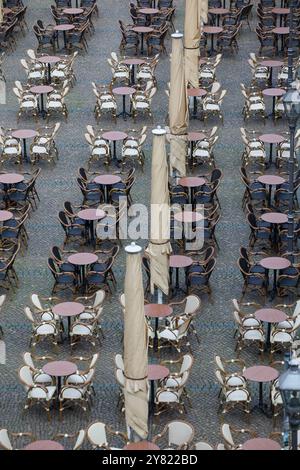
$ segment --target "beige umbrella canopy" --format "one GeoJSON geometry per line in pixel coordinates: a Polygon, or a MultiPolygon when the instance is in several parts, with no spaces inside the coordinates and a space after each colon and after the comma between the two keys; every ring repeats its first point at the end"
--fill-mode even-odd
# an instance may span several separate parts
{"type": "Polygon", "coordinates": [[[147,378],[148,372],[148,337],[147,328],[144,311],[144,296],[141,259],[141,248],[133,243],[125,249],[127,254],[126,263],[125,290],[124,349],[125,387],[124,386],[126,424],[141,438],[144,439],[148,436],[148,382],[147,378]]]}
{"type": "Polygon", "coordinates": [[[3,21],[3,0],[0,0],[0,23],[4,22],[3,21]]]}
{"type": "Polygon", "coordinates": [[[200,36],[202,23],[207,22],[208,0],[185,0],[185,23],[184,36],[185,58],[185,68],[186,82],[191,84],[194,87],[199,87],[199,54],[200,36]]]}
{"type": "Polygon", "coordinates": [[[149,246],[146,250],[150,257],[151,291],[153,295],[155,286],[167,295],[169,292],[169,256],[172,251],[171,245],[169,241],[170,233],[170,214],[169,201],[168,178],[168,169],[166,149],[166,130],[159,128],[153,130],[152,170],[151,181],[151,234],[149,246]]]}
{"type": "Polygon", "coordinates": [[[170,163],[171,169],[175,169],[180,176],[185,176],[186,172],[187,135],[187,131],[189,122],[187,90],[185,76],[183,40],[182,41],[183,35],[177,32],[172,35],[171,79],[170,80],[169,118],[170,122],[170,163]]]}

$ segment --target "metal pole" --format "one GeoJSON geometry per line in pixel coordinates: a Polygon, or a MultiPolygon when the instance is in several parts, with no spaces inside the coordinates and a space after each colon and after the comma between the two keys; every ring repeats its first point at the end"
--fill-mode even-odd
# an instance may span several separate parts
{"type": "Polygon", "coordinates": [[[291,431],[292,437],[292,450],[297,450],[298,446],[298,436],[297,438],[298,432],[298,426],[293,423],[290,422],[291,431]]]}
{"type": "Polygon", "coordinates": [[[293,63],[294,51],[292,47],[292,28],[293,14],[294,0],[291,0],[289,3],[290,12],[289,13],[289,23],[288,21],[289,27],[289,35],[288,56],[288,87],[291,87],[290,86],[293,81],[293,63]]]}
{"type": "Polygon", "coordinates": [[[288,164],[289,182],[289,197],[288,220],[288,233],[287,237],[288,241],[288,252],[291,263],[293,263],[294,255],[294,144],[296,123],[289,123],[290,135],[290,155],[288,164]]]}

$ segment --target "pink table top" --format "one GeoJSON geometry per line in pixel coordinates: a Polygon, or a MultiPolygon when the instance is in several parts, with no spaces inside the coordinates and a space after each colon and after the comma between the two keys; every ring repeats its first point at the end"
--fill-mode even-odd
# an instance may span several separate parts
{"type": "Polygon", "coordinates": [[[153,8],[142,8],[138,10],[138,13],[140,13],[148,15],[153,15],[159,13],[159,9],[153,8]]]}
{"type": "Polygon", "coordinates": [[[77,369],[77,365],[73,363],[68,361],[53,361],[44,365],[42,369],[44,373],[52,376],[59,377],[63,377],[76,373],[77,369]]]}
{"type": "Polygon", "coordinates": [[[63,10],[63,13],[69,15],[67,14],[71,15],[75,15],[83,13],[85,11],[81,8],[67,8],[63,10]]]}
{"type": "Polygon", "coordinates": [[[271,10],[272,13],[277,14],[289,14],[290,10],[289,8],[284,8],[276,7],[271,10]]]}
{"type": "Polygon", "coordinates": [[[121,181],[121,179],[120,177],[116,175],[111,175],[107,174],[105,175],[101,175],[97,176],[94,180],[95,183],[102,185],[112,185],[117,183],[121,181]]]}
{"type": "Polygon", "coordinates": [[[260,64],[260,65],[268,67],[279,67],[283,65],[284,63],[283,61],[273,60],[264,60],[258,63],[260,64]]]}
{"type": "Polygon", "coordinates": [[[124,450],[138,451],[141,450],[159,450],[159,447],[155,444],[149,441],[140,441],[138,442],[134,442],[127,444],[124,448],[124,450]]]}
{"type": "Polygon", "coordinates": [[[30,90],[32,93],[41,94],[49,93],[53,91],[55,89],[51,86],[43,85],[38,85],[40,86],[35,86],[30,88],[30,90]]]}
{"type": "Polygon", "coordinates": [[[261,220],[273,224],[283,224],[288,222],[288,218],[286,214],[277,212],[268,212],[261,215],[261,220]]]}
{"type": "Polygon", "coordinates": [[[285,179],[279,176],[273,175],[263,175],[261,176],[256,180],[263,184],[269,185],[273,185],[275,186],[283,184],[285,181],[285,179]]]}
{"type": "Polygon", "coordinates": [[[188,96],[193,97],[201,97],[206,95],[207,93],[207,91],[201,88],[188,88],[187,92],[188,96]]]}
{"type": "Polygon", "coordinates": [[[145,315],[152,318],[163,318],[169,316],[173,313],[173,310],[169,305],[165,304],[146,304],[145,307],[145,315]]]}
{"type": "Polygon", "coordinates": [[[9,211],[5,210],[0,210],[0,222],[4,222],[9,220],[13,218],[13,213],[9,211]]]}
{"type": "Polygon", "coordinates": [[[57,62],[61,61],[61,58],[57,56],[41,56],[43,57],[39,57],[38,60],[39,62],[49,64],[53,63],[57,63],[57,62]]]}
{"type": "Polygon", "coordinates": [[[281,96],[285,94],[287,92],[284,89],[280,88],[267,88],[262,91],[263,94],[267,96],[281,96]]]}
{"type": "Polygon", "coordinates": [[[0,174],[0,183],[5,184],[16,184],[20,182],[24,181],[24,176],[20,174],[16,173],[2,173],[4,174],[0,174]]]}
{"type": "Polygon", "coordinates": [[[133,27],[132,30],[138,33],[149,33],[154,31],[154,28],[150,27],[142,26],[135,26],[137,27],[133,27]]]}
{"type": "Polygon", "coordinates": [[[256,319],[264,322],[273,323],[278,323],[283,321],[286,320],[287,316],[285,313],[280,310],[272,308],[262,308],[264,309],[260,309],[255,312],[255,317],[256,319]]]}
{"type": "Polygon", "coordinates": [[[167,378],[170,372],[168,368],[164,366],[162,366],[158,364],[150,364],[152,365],[148,365],[148,380],[153,381],[162,379],[167,378]]]}
{"type": "Polygon", "coordinates": [[[253,366],[248,368],[244,370],[243,375],[247,380],[250,380],[256,382],[267,382],[275,380],[279,375],[279,372],[275,369],[269,366],[266,366],[260,365],[258,366],[253,366]]]}
{"type": "Polygon", "coordinates": [[[273,29],[270,31],[276,34],[280,34],[284,35],[285,34],[289,34],[289,27],[277,27],[273,29]]]}
{"type": "Polygon", "coordinates": [[[112,90],[114,94],[121,95],[131,95],[135,93],[136,91],[136,89],[132,87],[117,87],[112,90]]]}
{"type": "Polygon", "coordinates": [[[210,8],[208,11],[209,13],[219,15],[217,14],[221,15],[226,14],[230,12],[230,10],[226,8],[210,8]]]}
{"type": "Polygon", "coordinates": [[[56,304],[52,309],[53,313],[59,316],[64,317],[71,317],[76,316],[84,312],[85,308],[84,305],[78,302],[61,302],[63,303],[56,304]]]}
{"type": "Polygon", "coordinates": [[[75,27],[74,25],[70,24],[59,24],[61,25],[57,25],[52,29],[59,31],[69,31],[74,29],[75,27]]]}
{"type": "Polygon", "coordinates": [[[12,137],[21,139],[32,138],[36,136],[37,136],[37,132],[35,130],[29,129],[18,129],[20,130],[13,131],[11,135],[12,135],[12,137]]]}
{"type": "Polygon", "coordinates": [[[45,451],[49,450],[49,451],[53,450],[54,451],[60,451],[64,450],[64,448],[60,443],[50,440],[38,440],[40,441],[36,441],[29,444],[24,447],[24,450],[37,451],[45,450],[45,451]]]}
{"type": "Polygon", "coordinates": [[[198,222],[202,220],[203,220],[203,215],[197,212],[185,211],[181,212],[178,212],[178,213],[174,215],[174,219],[179,222],[185,223],[189,223],[198,222]]]}
{"type": "Polygon", "coordinates": [[[109,131],[102,134],[103,139],[110,141],[118,141],[123,140],[128,137],[128,134],[124,133],[126,132],[116,131],[109,131]]]}
{"type": "Polygon", "coordinates": [[[99,220],[105,217],[107,215],[106,214],[103,210],[99,209],[84,209],[77,214],[78,217],[84,220],[91,221],[99,220]]]}
{"type": "Polygon", "coordinates": [[[184,187],[196,187],[204,185],[206,182],[207,181],[203,178],[199,177],[182,177],[184,178],[180,178],[178,182],[179,184],[180,185],[184,187]]]}
{"type": "Polygon", "coordinates": [[[3,13],[4,15],[8,14],[12,12],[12,9],[8,8],[3,8],[3,13]]]}
{"type": "Polygon", "coordinates": [[[191,142],[200,141],[206,138],[207,138],[206,134],[199,132],[189,132],[188,135],[188,140],[191,142]]]}
{"type": "Polygon", "coordinates": [[[199,65],[203,65],[207,63],[207,59],[203,58],[200,58],[199,61],[199,65]]]}
{"type": "Polygon", "coordinates": [[[182,255],[171,255],[169,259],[169,266],[172,268],[185,268],[191,266],[193,263],[193,259],[190,257],[182,255]]]}
{"type": "Polygon", "coordinates": [[[203,31],[204,33],[213,34],[217,34],[223,31],[223,27],[213,26],[205,26],[203,27],[203,31]]]}
{"type": "Polygon", "coordinates": [[[291,266],[291,262],[287,259],[282,257],[267,257],[260,260],[259,264],[265,268],[268,269],[279,270],[287,268],[291,266]]]}
{"type": "Polygon", "coordinates": [[[249,440],[248,440],[242,444],[242,450],[262,450],[260,451],[267,450],[281,450],[281,448],[280,444],[275,441],[271,439],[265,438],[254,438],[249,440]]]}
{"type": "Polygon", "coordinates": [[[77,253],[72,255],[68,257],[68,261],[72,264],[82,266],[84,266],[92,264],[98,261],[98,256],[92,253],[88,253],[82,252],[84,253],[77,253]]]}
{"type": "Polygon", "coordinates": [[[126,58],[121,61],[121,63],[123,63],[127,65],[140,65],[145,63],[146,61],[142,59],[134,58],[126,58]]]}
{"type": "Polygon", "coordinates": [[[271,134],[263,134],[259,136],[259,139],[263,142],[265,143],[276,144],[283,142],[285,140],[284,137],[278,134],[274,134],[269,133],[271,134]]]}

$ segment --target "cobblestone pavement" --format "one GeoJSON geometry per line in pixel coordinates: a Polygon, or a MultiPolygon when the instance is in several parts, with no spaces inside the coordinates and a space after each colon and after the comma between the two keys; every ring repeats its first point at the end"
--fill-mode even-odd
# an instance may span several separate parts
{"type": "MultiPolygon", "coordinates": [[[[11,295],[1,315],[1,323],[4,327],[7,352],[7,363],[0,366],[0,427],[6,427],[13,431],[31,431],[41,438],[46,438],[56,432],[71,432],[86,426],[94,420],[101,420],[118,429],[125,429],[124,417],[117,408],[118,388],[115,381],[113,363],[114,354],[122,351],[122,317],[117,295],[123,290],[124,272],[124,257],[122,248],[115,267],[119,291],[105,304],[103,323],[105,339],[101,348],[95,383],[96,395],[92,411],[85,414],[79,410],[68,409],[60,423],[57,411],[52,412],[52,422],[48,423],[45,413],[36,407],[23,413],[25,393],[19,382],[17,372],[22,363],[21,354],[27,351],[31,328],[23,313],[24,306],[29,304],[29,294],[36,292],[42,295],[49,295],[52,287],[52,278],[46,265],[50,246],[62,244],[63,234],[56,215],[66,200],[81,203],[81,196],[76,180],[77,168],[86,164],[88,156],[88,148],[84,139],[85,125],[95,123],[93,114],[94,98],[90,82],[106,83],[110,81],[111,73],[106,60],[111,51],[117,51],[120,39],[118,19],[122,19],[129,23],[128,0],[99,0],[100,17],[95,23],[96,30],[89,43],[89,53],[84,56],[80,55],[75,66],[77,81],[66,100],[69,111],[68,123],[63,123],[57,139],[60,159],[56,166],[42,165],[42,172],[37,185],[41,201],[27,223],[30,240],[28,251],[17,259],[16,268],[20,278],[20,287],[16,294],[11,295]]],[[[234,327],[232,313],[231,298],[240,296],[242,281],[236,265],[240,245],[247,246],[248,230],[241,208],[242,187],[239,176],[240,159],[242,148],[239,129],[243,122],[241,113],[242,105],[240,82],[250,84],[250,72],[247,62],[249,52],[258,50],[258,43],[254,32],[256,17],[251,22],[252,32],[244,25],[239,40],[240,48],[237,56],[226,52],[217,71],[217,78],[228,92],[224,102],[224,126],[219,127],[219,139],[215,152],[217,164],[225,173],[220,190],[222,218],[217,230],[217,236],[220,246],[216,269],[212,277],[213,298],[211,303],[203,297],[203,310],[195,324],[201,339],[200,345],[192,338],[192,348],[196,359],[189,386],[193,407],[188,409],[186,419],[195,426],[197,440],[206,440],[214,445],[221,441],[218,393],[219,389],[215,381],[213,360],[216,353],[228,358],[234,357],[234,327]]],[[[0,123],[7,128],[16,126],[17,102],[12,90],[14,80],[26,81],[20,61],[25,55],[27,49],[37,45],[31,27],[37,19],[42,18],[46,24],[51,22],[50,9],[51,2],[32,0],[26,2],[28,6],[27,20],[30,30],[25,37],[19,38],[17,50],[8,56],[4,68],[7,79],[7,105],[0,105],[0,123]]],[[[169,80],[169,56],[163,56],[157,68],[158,92],[153,101],[154,123],[164,125],[167,107],[166,87],[169,80]]],[[[151,122],[149,128],[146,144],[146,164],[144,173],[139,172],[132,194],[134,202],[150,203],[151,122]]],[[[271,429],[271,420],[257,412],[252,412],[250,425],[258,429],[261,435],[267,435],[271,429]]],[[[125,123],[119,117],[117,126],[105,117],[101,123],[104,128],[121,130],[131,126],[130,122],[125,123]]],[[[243,428],[247,423],[240,412],[231,412],[227,421],[243,428]]],[[[183,30],[183,0],[177,0],[176,28],[183,30]]],[[[163,414],[153,428],[154,433],[170,420],[177,417],[176,413],[163,414]]],[[[242,353],[248,365],[258,364],[259,358],[254,353],[242,353]]],[[[269,119],[265,126],[259,121],[250,125],[270,132],[274,127],[269,119]]],[[[34,123],[25,117],[18,126],[30,127],[34,123]]],[[[193,130],[201,128],[202,124],[192,120],[190,126],[193,130]]],[[[59,357],[67,357],[69,351],[61,346],[59,357]]],[[[253,383],[253,402],[258,399],[256,387],[253,383]]],[[[210,127],[217,121],[211,120],[205,126],[210,127]]],[[[170,52],[170,39],[166,46],[170,52]]]]}

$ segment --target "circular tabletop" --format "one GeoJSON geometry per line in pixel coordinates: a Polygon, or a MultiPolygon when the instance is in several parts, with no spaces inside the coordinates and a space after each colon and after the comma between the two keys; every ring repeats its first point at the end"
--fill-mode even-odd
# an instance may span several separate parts
{"type": "Polygon", "coordinates": [[[146,61],[142,59],[134,58],[126,58],[121,61],[121,63],[124,63],[126,65],[140,65],[145,63],[146,61]]]}
{"type": "Polygon", "coordinates": [[[255,438],[248,440],[243,443],[241,449],[244,450],[281,450],[281,448],[280,444],[273,440],[268,438],[255,438]]]}
{"type": "Polygon", "coordinates": [[[38,135],[38,134],[35,130],[29,129],[20,129],[12,132],[12,137],[20,139],[32,138],[38,135]]]}
{"type": "Polygon", "coordinates": [[[71,24],[61,24],[54,26],[54,28],[52,29],[59,31],[69,31],[76,28],[75,27],[75,26],[71,24]]]}
{"type": "Polygon", "coordinates": [[[283,96],[286,92],[287,91],[281,88],[267,88],[262,91],[263,94],[267,96],[283,96]]]}
{"type": "Polygon", "coordinates": [[[152,364],[148,365],[148,380],[153,381],[163,379],[167,377],[170,373],[169,369],[167,367],[157,364],[152,364]]]}
{"type": "Polygon", "coordinates": [[[128,137],[128,134],[124,133],[126,132],[116,131],[110,131],[103,133],[102,138],[109,141],[118,141],[123,140],[128,137]]]}
{"type": "Polygon", "coordinates": [[[55,89],[51,86],[44,85],[40,85],[38,86],[34,86],[30,88],[30,92],[38,94],[43,94],[52,92],[55,89]]]}
{"type": "Polygon", "coordinates": [[[192,187],[190,188],[201,186],[205,184],[206,182],[206,180],[204,178],[200,177],[182,177],[184,178],[180,178],[178,182],[179,184],[180,185],[184,187],[192,187]]]}
{"type": "Polygon", "coordinates": [[[282,322],[286,320],[287,316],[283,311],[277,309],[271,308],[264,308],[256,311],[254,315],[257,320],[269,323],[277,323],[282,322]]]}
{"type": "Polygon", "coordinates": [[[4,174],[0,174],[0,183],[5,184],[16,184],[21,182],[25,180],[24,175],[16,173],[2,173],[4,174]]]}
{"type": "Polygon", "coordinates": [[[213,34],[217,34],[222,32],[223,31],[223,27],[213,26],[205,26],[203,27],[203,31],[204,33],[213,34]]]}
{"type": "Polygon", "coordinates": [[[121,95],[131,95],[135,93],[136,91],[136,89],[132,87],[117,87],[112,90],[114,94],[121,95]]]}
{"type": "Polygon", "coordinates": [[[268,212],[263,214],[262,214],[260,218],[264,221],[268,223],[275,224],[283,224],[288,222],[288,218],[286,214],[277,212],[268,212]]]}
{"type": "Polygon", "coordinates": [[[67,14],[71,15],[75,15],[83,13],[85,11],[81,8],[67,8],[63,10],[63,13],[69,15],[67,14]]]}
{"type": "Polygon", "coordinates": [[[202,65],[207,64],[207,59],[202,57],[202,58],[199,59],[199,65],[202,65]]]}
{"type": "Polygon", "coordinates": [[[152,27],[140,26],[136,26],[132,28],[132,30],[138,33],[149,33],[154,31],[154,28],[152,27]]]}
{"type": "Polygon", "coordinates": [[[3,8],[2,10],[4,15],[6,15],[12,13],[12,9],[8,8],[3,8]]]}
{"type": "Polygon", "coordinates": [[[5,210],[0,210],[0,222],[4,222],[9,220],[13,218],[13,213],[9,211],[5,210]]]}
{"type": "Polygon", "coordinates": [[[279,176],[273,175],[263,175],[261,176],[256,180],[263,184],[269,185],[273,185],[275,186],[283,184],[285,181],[285,179],[279,176]]]}
{"type": "Polygon", "coordinates": [[[285,269],[291,266],[291,262],[287,259],[282,257],[267,257],[260,260],[259,264],[265,268],[265,269],[269,269],[278,270],[285,269]]]}
{"type": "Polygon", "coordinates": [[[95,178],[94,181],[96,184],[105,185],[112,185],[120,182],[121,180],[121,178],[119,176],[115,175],[106,174],[104,175],[100,175],[95,178]]]}
{"type": "Polygon", "coordinates": [[[207,91],[201,88],[188,88],[187,92],[188,96],[193,97],[201,97],[206,95],[207,93],[207,91]]]}
{"type": "Polygon", "coordinates": [[[37,60],[42,63],[50,64],[53,63],[53,64],[58,62],[62,60],[60,57],[56,56],[52,56],[48,55],[50,56],[43,56],[38,58],[37,60]]]}
{"type": "Polygon", "coordinates": [[[193,263],[193,259],[190,257],[182,255],[171,255],[169,259],[169,267],[172,268],[185,268],[191,266],[193,263]]]}
{"type": "Polygon", "coordinates": [[[138,13],[140,13],[148,15],[153,15],[159,13],[159,9],[153,8],[140,8],[139,10],[138,8],[138,13]]]}
{"type": "Polygon", "coordinates": [[[76,215],[80,218],[87,221],[92,221],[99,220],[105,217],[107,215],[106,214],[103,210],[99,209],[86,209],[82,210],[76,215]]]}
{"type": "Polygon", "coordinates": [[[92,264],[98,261],[98,256],[93,253],[88,253],[85,252],[81,253],[77,253],[72,255],[68,257],[68,262],[75,265],[84,266],[92,264]]]}
{"type": "Polygon", "coordinates": [[[35,441],[29,444],[24,447],[24,450],[37,451],[47,450],[52,451],[60,451],[64,450],[64,447],[59,443],[55,441],[49,440],[38,440],[40,441],[35,441]]]}
{"type": "Polygon", "coordinates": [[[279,375],[279,372],[275,369],[269,366],[266,366],[261,365],[257,366],[253,366],[245,369],[243,373],[243,376],[248,380],[256,382],[267,382],[275,380],[279,375]]]}
{"type": "Polygon", "coordinates": [[[173,308],[166,304],[146,304],[144,307],[145,315],[152,318],[162,318],[170,316],[173,312],[173,308]]]}
{"type": "Polygon", "coordinates": [[[221,8],[221,7],[219,8],[210,8],[208,11],[208,13],[219,15],[221,15],[226,14],[230,12],[230,10],[226,8],[221,8]]]}
{"type": "Polygon", "coordinates": [[[149,441],[140,441],[138,442],[133,442],[126,445],[123,449],[126,450],[134,451],[145,450],[159,450],[159,447],[155,444],[149,441]]]}
{"type": "Polygon", "coordinates": [[[179,212],[174,215],[174,219],[178,222],[185,223],[189,223],[198,222],[204,219],[203,215],[198,212],[186,211],[182,211],[184,212],[179,212]]]}
{"type": "Polygon", "coordinates": [[[188,135],[188,141],[192,142],[199,141],[200,141],[207,138],[206,134],[199,132],[189,132],[188,135]]]}
{"type": "Polygon", "coordinates": [[[275,60],[264,60],[260,62],[259,61],[259,66],[260,65],[268,67],[279,67],[283,65],[284,63],[283,61],[275,60]]]}
{"type": "Polygon", "coordinates": [[[75,374],[77,370],[77,365],[69,361],[53,361],[44,365],[42,369],[45,374],[47,374],[51,376],[60,377],[64,377],[73,374],[75,374]]]}
{"type": "Polygon", "coordinates": [[[289,27],[277,27],[273,29],[270,31],[276,34],[280,34],[282,35],[289,34],[289,27]]]}
{"type": "Polygon", "coordinates": [[[267,134],[263,134],[259,136],[259,140],[260,140],[265,143],[276,144],[283,142],[285,140],[283,136],[278,134],[273,133],[269,133],[267,134]]]}
{"type": "Polygon", "coordinates": [[[271,12],[275,14],[284,15],[289,14],[290,10],[291,9],[287,8],[276,7],[272,9],[271,12]]]}
{"type": "Polygon", "coordinates": [[[52,312],[57,315],[63,317],[70,317],[79,315],[84,312],[85,308],[84,305],[78,302],[64,302],[57,304],[52,308],[52,312]]]}

